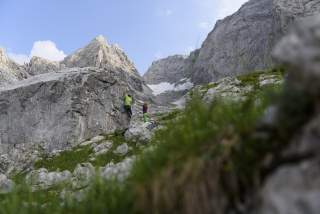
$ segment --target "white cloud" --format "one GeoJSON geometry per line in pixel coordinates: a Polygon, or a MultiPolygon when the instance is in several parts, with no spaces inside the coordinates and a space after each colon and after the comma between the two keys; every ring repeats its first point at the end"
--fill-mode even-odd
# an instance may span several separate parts
{"type": "Polygon", "coordinates": [[[53,61],[59,61],[63,60],[66,56],[63,51],[59,50],[57,48],[55,43],[51,41],[38,41],[34,43],[34,44],[30,54],[32,56],[36,56],[40,57],[53,61]]]}
{"type": "Polygon", "coordinates": [[[220,19],[224,18],[229,15],[230,15],[238,10],[247,0],[224,0],[222,1],[216,1],[217,15],[216,15],[218,19],[220,19]]]}
{"type": "Polygon", "coordinates": [[[20,64],[28,63],[33,56],[37,56],[51,61],[59,61],[63,60],[66,56],[64,52],[61,50],[59,50],[54,42],[48,40],[48,41],[35,41],[29,55],[24,54],[8,53],[8,55],[11,59],[20,64]]]}

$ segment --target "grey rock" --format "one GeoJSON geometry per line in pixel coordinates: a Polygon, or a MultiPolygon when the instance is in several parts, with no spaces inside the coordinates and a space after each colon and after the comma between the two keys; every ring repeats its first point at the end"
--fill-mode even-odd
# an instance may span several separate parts
{"type": "Polygon", "coordinates": [[[8,193],[12,191],[14,187],[15,184],[14,183],[12,180],[8,179],[6,175],[2,174],[0,174],[0,194],[8,193]]]}
{"type": "Polygon", "coordinates": [[[69,183],[71,182],[71,178],[72,176],[71,172],[67,171],[68,170],[61,172],[48,172],[48,170],[43,168],[40,168],[42,169],[31,171],[26,177],[26,183],[32,186],[33,190],[43,189],[47,189],[54,186],[69,183]]]}
{"type": "Polygon", "coordinates": [[[64,149],[70,146],[74,146],[87,139],[101,134],[110,133],[118,129],[123,129],[128,127],[128,119],[126,113],[121,111],[123,93],[130,90],[134,96],[144,98],[143,91],[139,91],[143,82],[132,80],[132,76],[122,71],[116,71],[92,68],[66,70],[62,72],[39,75],[33,77],[16,83],[0,90],[0,103],[1,107],[0,128],[1,132],[0,145],[8,145],[12,147],[16,144],[21,143],[37,145],[44,144],[45,151],[51,151],[55,149],[64,149]],[[134,85],[130,85],[130,81],[135,81],[134,85]]]}
{"type": "Polygon", "coordinates": [[[123,51],[118,45],[109,45],[106,40],[103,36],[99,36],[94,39],[85,47],[78,50],[74,53],[64,59],[61,63],[61,65],[70,68],[78,67],[82,68],[87,67],[92,67],[118,69],[124,70],[132,74],[139,75],[133,63],[129,59],[123,51]]]}
{"type": "MultiPolygon", "coordinates": [[[[170,88],[161,92],[153,91],[156,96],[156,101],[164,105],[168,105],[173,102],[177,100],[186,94],[193,85],[190,81],[191,75],[193,71],[192,67],[199,52],[197,49],[188,56],[178,55],[172,56],[153,62],[151,66],[148,70],[143,77],[146,83],[152,88],[158,88],[162,84],[170,84],[170,88]]],[[[159,88],[164,87],[163,85],[159,88]]]]}
{"type": "Polygon", "coordinates": [[[125,143],[120,145],[115,149],[114,153],[118,155],[124,156],[129,152],[129,148],[128,144],[125,143]]]}
{"type": "Polygon", "coordinates": [[[176,56],[171,56],[164,59],[161,59],[152,63],[152,64],[148,70],[144,75],[143,77],[147,84],[152,85],[161,83],[165,82],[173,84],[178,82],[182,79],[189,77],[190,77],[191,73],[188,69],[190,65],[189,61],[188,60],[188,56],[178,55],[174,55],[176,56]]]}
{"type": "Polygon", "coordinates": [[[320,34],[320,15],[312,17],[300,22],[300,24],[295,27],[289,35],[283,38],[275,50],[273,54],[278,62],[288,66],[290,71],[288,79],[290,79],[289,83],[294,87],[298,89],[303,90],[310,94],[312,96],[316,96],[319,92],[320,88],[318,84],[320,80],[319,69],[320,63],[318,59],[320,55],[320,48],[319,44],[320,34]]]}
{"type": "Polygon", "coordinates": [[[92,148],[95,156],[98,156],[106,153],[109,152],[113,145],[114,144],[110,141],[106,141],[98,145],[93,145],[92,148]]]}
{"type": "Polygon", "coordinates": [[[9,58],[6,53],[5,50],[0,47],[0,86],[3,85],[11,84],[12,83],[23,79],[27,77],[28,75],[23,67],[14,62],[10,59],[9,58]]]}
{"type": "Polygon", "coordinates": [[[192,78],[193,82],[198,83],[205,83],[222,78],[226,76],[232,76],[263,69],[270,68],[274,62],[271,56],[272,51],[277,43],[288,31],[293,24],[298,20],[320,13],[320,0],[299,0],[295,1],[289,0],[251,0],[245,4],[234,14],[222,20],[218,21],[214,29],[207,37],[200,50],[199,56],[196,61],[194,67],[194,72],[192,78]]]}
{"type": "Polygon", "coordinates": [[[180,57],[170,57],[154,62],[144,77],[148,84],[157,84],[161,82],[166,82],[175,83],[182,78],[191,78],[192,83],[196,85],[217,81],[228,76],[235,76],[260,70],[268,69],[273,66],[275,62],[272,57],[272,51],[276,45],[295,23],[310,16],[315,15],[320,13],[320,0],[251,0],[246,3],[234,14],[218,21],[202,45],[200,49],[192,53],[188,58],[184,60],[180,57]]]}
{"type": "Polygon", "coordinates": [[[82,188],[87,186],[92,182],[95,177],[96,174],[95,169],[91,163],[83,163],[77,165],[73,173],[72,187],[75,189],[82,188]]]}
{"type": "Polygon", "coordinates": [[[98,143],[104,140],[106,138],[103,136],[97,136],[95,137],[90,140],[93,144],[98,143]]]}
{"type": "Polygon", "coordinates": [[[121,162],[116,164],[111,163],[104,167],[101,167],[100,169],[100,173],[101,177],[107,180],[113,180],[124,181],[129,175],[133,165],[135,158],[136,157],[129,157],[131,158],[127,158],[121,162]]]}
{"type": "MultiPolygon", "coordinates": [[[[289,75],[285,84],[287,89],[294,90],[302,94],[311,100],[310,107],[314,106],[315,112],[309,116],[306,116],[305,121],[299,128],[299,132],[293,133],[291,143],[286,147],[282,153],[283,160],[291,160],[290,164],[278,166],[278,170],[268,177],[261,193],[261,201],[260,208],[258,213],[266,214],[271,213],[287,213],[294,214],[298,213],[315,214],[319,212],[320,206],[318,202],[320,197],[320,147],[319,143],[320,139],[320,117],[318,109],[319,86],[319,69],[320,45],[319,41],[320,23],[320,15],[303,21],[287,36],[282,40],[275,50],[274,55],[278,61],[283,63],[289,67],[289,75]]],[[[286,109],[279,109],[278,115],[283,114],[286,109]]],[[[308,1],[312,5],[316,1],[308,1]]],[[[300,102],[298,97],[296,102],[300,102]]]]}
{"type": "Polygon", "coordinates": [[[237,78],[235,78],[228,77],[214,83],[211,83],[212,87],[207,91],[204,93],[203,98],[204,101],[209,103],[218,98],[222,98],[236,101],[240,101],[246,99],[246,95],[252,91],[253,91],[253,87],[249,85],[244,86],[237,78]]]}
{"type": "Polygon", "coordinates": [[[264,214],[298,214],[302,213],[307,214],[318,214],[320,207],[319,201],[320,195],[320,173],[319,162],[304,162],[296,166],[283,167],[270,177],[264,187],[262,193],[262,206],[259,213],[264,214]]]}
{"type": "Polygon", "coordinates": [[[151,130],[147,128],[151,125],[153,124],[149,122],[147,123],[142,122],[144,121],[138,120],[132,120],[130,124],[129,128],[125,133],[125,139],[128,141],[139,142],[143,143],[148,142],[150,141],[154,133],[154,130],[151,130]]]}
{"type": "Polygon", "coordinates": [[[59,71],[60,69],[60,63],[58,62],[52,62],[48,60],[38,57],[32,57],[32,58],[29,63],[25,67],[26,71],[32,76],[46,73],[55,72],[59,71]]]}

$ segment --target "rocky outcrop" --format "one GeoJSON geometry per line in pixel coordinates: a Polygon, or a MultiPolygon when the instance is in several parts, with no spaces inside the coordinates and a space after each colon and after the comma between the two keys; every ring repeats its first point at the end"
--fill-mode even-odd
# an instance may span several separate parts
{"type": "Polygon", "coordinates": [[[120,49],[118,45],[109,45],[106,40],[103,36],[98,36],[93,40],[85,47],[78,50],[74,53],[66,57],[60,64],[68,68],[80,67],[78,68],[89,67],[107,68],[116,69],[120,69],[129,72],[129,73],[139,75],[133,63],[129,59],[124,52],[120,49]]]}
{"type": "Polygon", "coordinates": [[[85,68],[83,69],[73,69],[55,73],[40,75],[18,82],[0,90],[0,103],[1,107],[0,128],[1,132],[0,153],[9,148],[13,148],[17,144],[27,144],[40,145],[47,151],[67,148],[87,139],[100,134],[109,133],[118,129],[122,129],[128,127],[128,120],[125,113],[121,111],[123,93],[130,91],[137,100],[144,98],[143,91],[142,82],[125,72],[120,70],[111,70],[92,68],[85,68]]]}
{"type": "MultiPolygon", "coordinates": [[[[291,138],[289,146],[282,151],[282,164],[279,164],[276,170],[267,178],[261,193],[261,202],[259,212],[263,214],[280,213],[299,213],[314,214],[318,213],[320,208],[318,201],[320,194],[320,170],[319,166],[320,160],[320,125],[319,104],[318,99],[320,94],[319,85],[320,79],[319,70],[320,66],[319,61],[320,51],[319,36],[320,28],[320,15],[301,23],[291,34],[283,39],[277,47],[274,54],[277,60],[288,67],[289,71],[288,79],[285,90],[286,95],[290,96],[294,96],[294,108],[285,108],[279,104],[274,122],[274,126],[284,126],[280,122],[285,118],[290,121],[290,129],[288,134],[291,138]],[[295,120],[289,117],[294,116],[295,120]],[[300,113],[294,114],[296,112],[300,113]]],[[[310,1],[311,5],[314,2],[310,1]]]]}
{"type": "Polygon", "coordinates": [[[0,49],[0,86],[3,85],[9,84],[25,78],[29,75],[27,74],[22,66],[20,66],[11,60],[9,58],[5,52],[5,50],[1,48],[0,49]]]}
{"type": "Polygon", "coordinates": [[[218,22],[213,30],[208,36],[201,47],[199,55],[195,63],[192,78],[193,82],[198,83],[205,83],[228,76],[233,76],[257,70],[269,68],[273,63],[271,53],[275,45],[295,21],[305,17],[320,13],[320,0],[299,0],[295,1],[287,0],[251,0],[243,5],[238,12],[218,22]]]}
{"type": "Polygon", "coordinates": [[[60,63],[58,62],[52,62],[48,60],[44,59],[40,57],[32,57],[32,58],[29,63],[25,67],[27,73],[33,76],[41,74],[55,72],[60,70],[60,63]]]}

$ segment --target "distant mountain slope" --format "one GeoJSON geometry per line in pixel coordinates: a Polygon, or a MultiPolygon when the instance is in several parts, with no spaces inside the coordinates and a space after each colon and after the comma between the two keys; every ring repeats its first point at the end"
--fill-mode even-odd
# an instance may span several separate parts
{"type": "MultiPolygon", "coordinates": [[[[153,63],[144,77],[148,85],[159,84],[166,82],[175,85],[182,79],[190,79],[192,84],[197,85],[212,82],[228,76],[237,76],[259,70],[267,69],[273,66],[273,62],[271,53],[275,45],[286,33],[293,23],[300,19],[320,13],[320,0],[251,0],[246,3],[235,13],[222,20],[218,21],[212,32],[208,36],[200,49],[194,52],[188,57],[184,59],[175,57],[170,57],[153,63]]],[[[168,94],[168,89],[163,91],[168,94]]]]}

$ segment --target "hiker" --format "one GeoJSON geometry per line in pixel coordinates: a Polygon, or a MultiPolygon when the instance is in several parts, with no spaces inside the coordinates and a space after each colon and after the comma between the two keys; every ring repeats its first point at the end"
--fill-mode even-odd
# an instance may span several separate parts
{"type": "Polygon", "coordinates": [[[143,118],[145,123],[149,122],[148,108],[148,104],[146,103],[144,103],[143,106],[143,118]]]}
{"type": "Polygon", "coordinates": [[[132,106],[133,100],[131,95],[130,94],[126,94],[124,97],[124,108],[130,119],[132,118],[132,106]]]}

